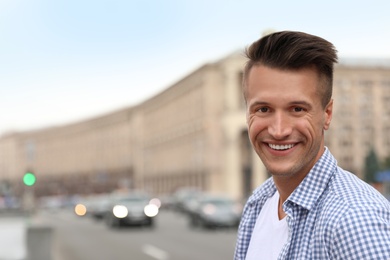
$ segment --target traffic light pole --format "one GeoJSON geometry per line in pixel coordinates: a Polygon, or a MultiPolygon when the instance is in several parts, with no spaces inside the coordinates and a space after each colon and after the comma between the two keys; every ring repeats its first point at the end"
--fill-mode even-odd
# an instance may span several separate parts
{"type": "Polygon", "coordinates": [[[35,174],[31,171],[26,171],[26,172],[23,177],[24,189],[22,200],[22,207],[25,213],[29,215],[33,214],[35,210],[36,203],[35,198],[34,185],[36,181],[36,179],[35,174]]]}

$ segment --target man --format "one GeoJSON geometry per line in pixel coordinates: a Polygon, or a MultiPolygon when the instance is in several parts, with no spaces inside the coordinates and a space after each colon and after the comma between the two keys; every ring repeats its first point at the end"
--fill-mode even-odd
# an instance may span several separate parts
{"type": "Polygon", "coordinates": [[[338,167],[337,162],[330,152],[324,145],[324,131],[329,128],[333,111],[332,89],[333,73],[333,65],[337,60],[336,50],[331,43],[319,37],[300,32],[283,31],[271,34],[256,41],[245,51],[249,60],[244,71],[243,91],[247,106],[247,120],[249,137],[253,147],[272,177],[255,190],[245,206],[239,229],[235,255],[236,260],[304,259],[308,260],[339,259],[345,260],[358,259],[390,259],[390,203],[376,190],[352,174],[338,167]]]}

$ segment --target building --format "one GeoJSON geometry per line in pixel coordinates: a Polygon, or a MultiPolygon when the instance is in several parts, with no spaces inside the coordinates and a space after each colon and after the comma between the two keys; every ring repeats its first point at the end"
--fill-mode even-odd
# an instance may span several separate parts
{"type": "Polygon", "coordinates": [[[25,172],[30,171],[36,175],[37,181],[35,188],[37,195],[54,195],[68,193],[73,194],[77,193],[100,192],[115,188],[120,182],[124,183],[133,176],[132,167],[133,163],[130,137],[133,132],[131,127],[132,109],[128,108],[111,114],[65,126],[42,129],[11,134],[0,139],[0,164],[1,176],[8,181],[15,181],[14,186],[21,188],[22,184],[21,180],[25,172]]]}
{"type": "Polygon", "coordinates": [[[390,61],[368,60],[342,60],[335,70],[333,95],[334,97],[334,114],[330,128],[326,133],[326,145],[329,147],[341,166],[352,171],[360,177],[364,177],[364,165],[365,159],[370,149],[374,149],[379,158],[383,159],[390,156],[390,61]]]}
{"type": "Polygon", "coordinates": [[[158,193],[169,193],[183,186],[199,187],[204,190],[228,193],[235,197],[247,196],[249,192],[266,178],[262,165],[255,158],[254,153],[250,147],[246,132],[245,109],[243,98],[241,92],[242,68],[245,61],[241,54],[235,53],[215,63],[206,64],[153,98],[144,102],[139,106],[140,128],[142,135],[142,158],[136,162],[143,162],[136,170],[140,174],[138,180],[140,186],[158,193]]]}
{"type": "MultiPolygon", "coordinates": [[[[91,119],[66,125],[10,134],[0,137],[0,183],[11,183],[17,193],[21,193],[23,189],[21,179],[25,171],[33,171],[39,179],[34,187],[37,196],[60,194],[81,194],[106,192],[121,188],[143,189],[155,194],[169,194],[181,187],[197,187],[207,191],[222,193],[227,193],[236,198],[244,198],[268,177],[263,165],[251,148],[246,129],[245,106],[241,92],[242,71],[245,59],[241,53],[234,53],[216,62],[205,64],[160,93],[136,106],[130,107],[91,119]]],[[[340,165],[362,177],[365,157],[369,149],[373,148],[382,159],[390,154],[390,64],[342,63],[335,68],[334,89],[334,115],[330,130],[326,132],[326,143],[338,160],[340,165]]]]}

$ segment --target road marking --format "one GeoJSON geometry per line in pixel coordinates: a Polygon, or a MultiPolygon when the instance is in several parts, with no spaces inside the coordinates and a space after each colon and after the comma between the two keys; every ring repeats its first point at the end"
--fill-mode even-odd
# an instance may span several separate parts
{"type": "Polygon", "coordinates": [[[142,251],[146,254],[158,260],[168,260],[169,258],[168,253],[152,245],[146,244],[142,247],[142,251]]]}

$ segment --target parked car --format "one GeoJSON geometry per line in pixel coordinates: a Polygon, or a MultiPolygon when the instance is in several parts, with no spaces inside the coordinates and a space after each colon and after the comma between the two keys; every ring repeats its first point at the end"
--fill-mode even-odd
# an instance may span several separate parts
{"type": "Polygon", "coordinates": [[[240,221],[242,210],[242,206],[241,204],[226,196],[207,195],[203,195],[197,199],[194,203],[191,211],[189,215],[190,219],[190,223],[191,227],[237,227],[240,221]]]}
{"type": "Polygon", "coordinates": [[[109,209],[110,205],[110,195],[108,194],[101,194],[90,197],[87,205],[87,210],[89,215],[95,219],[100,220],[104,218],[106,213],[109,209]]]}
{"type": "Polygon", "coordinates": [[[154,218],[158,213],[158,207],[154,204],[149,203],[151,198],[147,195],[142,193],[131,193],[119,194],[113,194],[110,199],[110,202],[108,210],[105,215],[105,223],[110,227],[119,227],[125,225],[137,225],[153,227],[154,223],[154,218]]]}
{"type": "Polygon", "coordinates": [[[174,209],[179,212],[187,214],[188,213],[192,211],[192,208],[194,203],[203,193],[201,190],[195,187],[183,187],[185,188],[181,188],[174,193],[173,196],[173,201],[174,209]]]}

